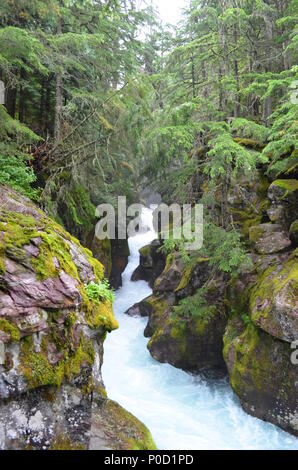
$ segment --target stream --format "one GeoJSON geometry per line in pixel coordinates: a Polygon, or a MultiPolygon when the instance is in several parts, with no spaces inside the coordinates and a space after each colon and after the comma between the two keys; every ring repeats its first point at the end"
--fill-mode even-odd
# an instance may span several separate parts
{"type": "Polygon", "coordinates": [[[148,318],[134,318],[124,314],[129,307],[151,294],[152,290],[145,281],[132,282],[130,278],[132,273],[139,264],[139,249],[157,237],[152,227],[152,211],[144,208],[141,221],[150,229],[145,233],[139,234],[129,239],[130,255],[128,264],[122,276],[123,286],[117,291],[114,306],[115,315],[119,323],[119,329],[108,336],[104,344],[105,351],[102,372],[108,395],[141,420],[150,430],[158,449],[162,450],[175,449],[183,450],[204,449],[298,449],[298,439],[283,431],[272,424],[264,422],[245,413],[226,379],[207,379],[203,376],[190,374],[166,364],[159,363],[151,357],[146,347],[148,340],[143,334],[148,318]]]}

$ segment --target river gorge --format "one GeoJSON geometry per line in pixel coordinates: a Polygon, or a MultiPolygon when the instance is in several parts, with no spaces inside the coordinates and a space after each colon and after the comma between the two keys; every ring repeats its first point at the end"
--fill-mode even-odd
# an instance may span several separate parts
{"type": "Polygon", "coordinates": [[[146,346],[148,341],[143,334],[147,322],[146,318],[127,316],[124,312],[135,303],[150,295],[152,291],[145,281],[131,282],[131,275],[139,264],[139,249],[157,237],[152,227],[152,210],[144,208],[142,215],[143,223],[149,230],[129,239],[130,256],[128,264],[122,275],[123,286],[117,291],[114,306],[115,315],[120,327],[109,336],[104,343],[103,377],[109,397],[115,400],[132,413],[148,426],[159,449],[298,449],[298,440],[272,424],[260,420],[245,413],[229,384],[228,378],[219,379],[207,377],[203,374],[195,375],[187,373],[168,364],[161,364],[152,358],[146,346]]]}

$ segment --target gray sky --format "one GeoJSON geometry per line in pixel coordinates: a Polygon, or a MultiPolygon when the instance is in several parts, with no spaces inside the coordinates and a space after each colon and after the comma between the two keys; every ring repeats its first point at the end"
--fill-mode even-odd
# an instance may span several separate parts
{"type": "Polygon", "coordinates": [[[185,7],[187,5],[187,1],[185,0],[153,0],[153,4],[158,7],[160,14],[161,18],[165,24],[166,23],[177,24],[180,18],[181,14],[181,9],[185,7]]]}

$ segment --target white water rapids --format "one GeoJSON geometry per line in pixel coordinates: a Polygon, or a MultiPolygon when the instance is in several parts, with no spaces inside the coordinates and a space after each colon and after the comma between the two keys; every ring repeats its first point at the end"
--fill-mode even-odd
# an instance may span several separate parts
{"type": "Polygon", "coordinates": [[[139,264],[139,248],[151,242],[156,236],[152,228],[152,212],[148,209],[144,209],[142,215],[143,223],[151,230],[129,239],[130,255],[128,264],[122,276],[123,286],[117,291],[114,306],[115,315],[119,323],[119,329],[108,336],[104,344],[105,348],[103,370],[103,376],[109,397],[116,401],[146,424],[150,430],[159,450],[174,449],[186,450],[199,449],[298,449],[298,439],[284,432],[275,426],[250,416],[243,411],[237,398],[232,391],[227,379],[209,380],[199,375],[195,376],[184,372],[167,364],[160,364],[151,357],[146,347],[148,340],[142,335],[147,322],[147,318],[133,318],[123,313],[131,306],[151,294],[151,290],[145,281],[134,282],[130,280],[132,273],[139,264]]]}

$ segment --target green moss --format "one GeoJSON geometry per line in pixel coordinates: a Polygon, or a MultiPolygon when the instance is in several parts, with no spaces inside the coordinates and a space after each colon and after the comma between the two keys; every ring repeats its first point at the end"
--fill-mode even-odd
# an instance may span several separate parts
{"type": "Polygon", "coordinates": [[[255,243],[259,241],[262,237],[264,233],[264,227],[261,226],[263,225],[258,225],[254,226],[251,226],[249,232],[249,240],[255,243]]]}
{"type": "Polygon", "coordinates": [[[21,344],[20,363],[19,368],[27,381],[29,388],[34,388],[44,386],[49,386],[60,387],[63,379],[70,380],[79,374],[83,366],[93,365],[95,355],[92,341],[86,339],[81,335],[79,346],[74,350],[73,346],[71,334],[64,338],[63,351],[63,356],[56,365],[52,365],[49,361],[47,355],[49,343],[52,341],[57,344],[52,333],[49,338],[47,335],[42,338],[41,351],[37,353],[34,348],[33,337],[29,336],[21,340],[21,344]]]}
{"type": "Polygon", "coordinates": [[[104,267],[104,273],[105,277],[109,278],[111,271],[112,267],[111,248],[111,241],[107,238],[103,240],[102,240],[95,238],[92,244],[92,250],[94,258],[101,261],[101,262],[104,267]]]}
{"type": "Polygon", "coordinates": [[[290,232],[290,236],[295,236],[295,238],[298,238],[298,220],[296,220],[291,224],[289,234],[290,232]]]}
{"type": "Polygon", "coordinates": [[[170,253],[170,254],[167,255],[165,266],[163,273],[164,274],[169,270],[174,260],[174,255],[170,253]]]}
{"type": "Polygon", "coordinates": [[[80,346],[76,349],[75,353],[66,357],[64,361],[64,374],[66,378],[70,381],[73,377],[78,375],[83,365],[88,365],[92,366],[94,362],[95,354],[91,339],[89,340],[83,339],[83,336],[81,336],[80,346]]]}
{"type": "Polygon", "coordinates": [[[102,303],[97,303],[90,301],[89,297],[84,286],[80,286],[80,291],[82,298],[82,307],[85,312],[85,316],[88,326],[92,329],[97,329],[101,326],[107,331],[111,331],[117,329],[119,326],[114,316],[112,306],[110,303],[100,302],[102,303]]]}
{"type": "Polygon", "coordinates": [[[248,138],[242,138],[237,137],[233,138],[233,141],[245,147],[247,147],[256,150],[262,150],[265,146],[264,144],[256,140],[248,138]]]}
{"type": "Polygon", "coordinates": [[[150,432],[146,426],[134,416],[123,408],[117,403],[111,400],[106,400],[105,407],[105,413],[107,417],[108,424],[113,422],[113,426],[109,426],[109,432],[113,434],[115,428],[114,423],[117,423],[117,434],[112,436],[113,438],[111,444],[115,446],[116,441],[117,449],[126,450],[156,450],[156,446],[150,432]]]}
{"type": "Polygon", "coordinates": [[[286,180],[285,179],[283,180],[275,180],[272,184],[271,186],[276,186],[283,189],[284,191],[282,198],[285,198],[288,194],[298,190],[298,180],[294,179],[290,179],[286,180]]]}
{"type": "Polygon", "coordinates": [[[74,185],[66,194],[66,203],[69,209],[71,216],[72,221],[74,224],[84,226],[87,230],[92,228],[94,226],[95,218],[95,206],[91,203],[89,195],[86,189],[81,185],[74,185]]]}
{"type": "Polygon", "coordinates": [[[238,334],[238,330],[233,328],[233,323],[230,323],[224,337],[224,345],[223,354],[226,362],[230,362],[228,359],[228,355],[232,349],[233,353],[233,368],[229,370],[230,374],[230,381],[233,389],[239,393],[242,389],[244,385],[254,390],[255,388],[262,391],[264,387],[264,370],[269,369],[270,371],[270,364],[269,349],[262,347],[260,334],[260,330],[251,323],[247,325],[242,333],[238,334]],[[245,380],[248,373],[250,376],[250,381],[245,380]]]}
{"type": "Polygon", "coordinates": [[[0,330],[10,335],[10,340],[16,342],[18,342],[20,339],[20,333],[18,329],[14,324],[10,322],[6,319],[2,318],[0,318],[0,330]]]}
{"type": "Polygon", "coordinates": [[[71,451],[84,450],[86,449],[86,446],[81,443],[77,442],[73,442],[68,435],[64,434],[58,434],[60,435],[56,436],[51,445],[50,450],[60,451],[69,450],[71,451]]]}
{"type": "Polygon", "coordinates": [[[191,280],[191,278],[194,268],[199,264],[204,263],[208,263],[209,259],[210,258],[202,257],[198,257],[198,258],[189,264],[187,265],[182,274],[182,276],[180,282],[178,286],[175,290],[175,292],[177,292],[183,289],[188,285],[191,280]]]}
{"type": "Polygon", "coordinates": [[[180,282],[178,286],[175,290],[175,292],[178,292],[180,290],[186,288],[189,283],[190,282],[193,269],[194,268],[190,265],[188,266],[187,266],[183,272],[180,282]]]}
{"type": "Polygon", "coordinates": [[[29,350],[28,351],[23,347],[20,358],[21,362],[20,369],[27,381],[30,389],[31,388],[48,385],[53,385],[57,387],[61,385],[63,378],[64,368],[62,363],[59,367],[53,367],[49,362],[47,358],[41,353],[36,353],[29,350]]]}
{"type": "Polygon", "coordinates": [[[151,245],[149,245],[151,244],[147,245],[139,249],[139,251],[140,255],[141,255],[146,258],[150,256],[151,254],[151,245]]]}
{"type": "MultiPolygon", "coordinates": [[[[267,317],[271,310],[271,299],[278,297],[279,292],[287,285],[289,285],[290,292],[293,294],[288,296],[288,301],[293,303],[293,308],[294,308],[298,294],[298,264],[294,254],[294,252],[283,266],[272,266],[259,275],[254,287],[252,290],[250,297],[250,312],[252,320],[258,322],[263,318],[267,317]]],[[[281,326],[277,324],[273,326],[278,329],[281,326]]]]}

